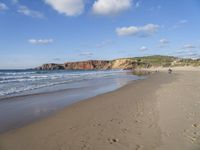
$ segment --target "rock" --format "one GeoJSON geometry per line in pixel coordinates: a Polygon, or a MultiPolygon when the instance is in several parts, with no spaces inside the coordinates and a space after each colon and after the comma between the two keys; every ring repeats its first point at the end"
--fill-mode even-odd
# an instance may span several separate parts
{"type": "Polygon", "coordinates": [[[52,63],[48,64],[45,64],[35,69],[40,70],[103,70],[116,69],[131,70],[137,67],[138,64],[133,61],[134,60],[128,59],[118,59],[116,60],[111,61],[97,60],[82,61],[78,62],[67,62],[63,64],[56,64],[52,63]]]}
{"type": "Polygon", "coordinates": [[[51,63],[49,64],[45,64],[35,69],[40,70],[63,70],[64,68],[64,66],[60,64],[57,64],[51,63]]]}
{"type": "Polygon", "coordinates": [[[110,61],[96,60],[90,60],[90,61],[74,62],[69,62],[64,64],[64,68],[67,70],[105,70],[110,68],[110,61]]]}
{"type": "Polygon", "coordinates": [[[69,62],[62,64],[55,64],[51,63],[49,64],[45,64],[35,69],[42,70],[104,70],[109,69],[111,65],[110,66],[110,61],[93,60],[91,60],[89,61],[73,62],[69,62]]]}

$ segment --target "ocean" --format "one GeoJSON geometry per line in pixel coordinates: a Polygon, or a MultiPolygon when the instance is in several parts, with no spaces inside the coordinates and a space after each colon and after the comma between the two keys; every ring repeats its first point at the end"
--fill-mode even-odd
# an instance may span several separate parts
{"type": "Polygon", "coordinates": [[[62,109],[69,105],[82,100],[115,90],[129,83],[130,81],[142,79],[142,77],[135,76],[129,71],[116,70],[100,71],[72,71],[60,70],[50,71],[28,70],[0,70],[0,132],[8,130],[25,125],[25,124],[30,123],[38,119],[51,115],[57,111],[62,109]]]}
{"type": "Polygon", "coordinates": [[[129,75],[127,74],[123,71],[118,70],[106,71],[61,71],[63,70],[55,71],[48,71],[28,70],[0,70],[0,98],[23,95],[34,94],[38,93],[47,92],[69,88],[80,88],[81,85],[77,85],[77,83],[84,82],[86,82],[90,80],[99,79],[104,79],[121,78],[121,80],[127,80],[137,78],[136,76],[129,75]]]}

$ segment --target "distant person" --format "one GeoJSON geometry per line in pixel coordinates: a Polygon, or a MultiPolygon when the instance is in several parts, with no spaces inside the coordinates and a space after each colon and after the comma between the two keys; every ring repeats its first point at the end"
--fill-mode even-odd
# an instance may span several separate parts
{"type": "Polygon", "coordinates": [[[172,69],[170,67],[168,70],[169,75],[170,74],[172,73],[172,69]]]}

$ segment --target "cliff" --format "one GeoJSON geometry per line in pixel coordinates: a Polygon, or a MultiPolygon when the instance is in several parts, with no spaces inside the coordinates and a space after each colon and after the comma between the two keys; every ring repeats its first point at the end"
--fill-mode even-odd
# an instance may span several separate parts
{"type": "Polygon", "coordinates": [[[110,69],[110,61],[94,60],[90,60],[88,61],[76,62],[72,62],[64,63],[64,68],[67,70],[97,70],[104,69],[102,70],[109,69],[110,69]]]}
{"type": "Polygon", "coordinates": [[[89,61],[73,62],[69,62],[62,64],[45,64],[35,69],[42,70],[102,70],[111,69],[111,65],[110,61],[94,60],[89,60],[89,61]]]}
{"type": "Polygon", "coordinates": [[[166,56],[162,56],[156,55],[154,56],[139,57],[129,58],[125,58],[113,60],[94,60],[75,62],[67,62],[63,64],[54,64],[56,63],[45,64],[41,66],[36,68],[36,69],[41,70],[99,70],[118,69],[126,69],[124,70],[139,68],[161,67],[165,67],[182,66],[200,66],[200,61],[199,59],[195,60],[191,59],[181,59],[176,57],[166,56]]]}
{"type": "Polygon", "coordinates": [[[36,68],[38,70],[64,70],[65,69],[63,65],[61,64],[57,64],[52,63],[48,64],[43,64],[43,65],[36,68]]]}

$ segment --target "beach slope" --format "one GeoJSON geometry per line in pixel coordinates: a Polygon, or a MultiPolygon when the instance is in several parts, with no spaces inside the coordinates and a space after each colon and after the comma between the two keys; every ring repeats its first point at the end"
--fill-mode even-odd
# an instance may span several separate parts
{"type": "Polygon", "coordinates": [[[170,150],[190,150],[200,149],[200,79],[199,81],[200,71],[179,71],[172,74],[162,73],[151,74],[146,80],[136,81],[118,90],[76,103],[63,110],[51,117],[12,131],[0,135],[0,150],[170,150]]]}

